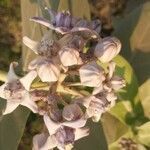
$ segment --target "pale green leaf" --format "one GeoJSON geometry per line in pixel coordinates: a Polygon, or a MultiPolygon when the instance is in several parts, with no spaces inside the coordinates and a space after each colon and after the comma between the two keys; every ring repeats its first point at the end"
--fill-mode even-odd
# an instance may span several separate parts
{"type": "Polygon", "coordinates": [[[138,132],[137,139],[140,143],[150,147],[150,121],[137,128],[138,132]]]}

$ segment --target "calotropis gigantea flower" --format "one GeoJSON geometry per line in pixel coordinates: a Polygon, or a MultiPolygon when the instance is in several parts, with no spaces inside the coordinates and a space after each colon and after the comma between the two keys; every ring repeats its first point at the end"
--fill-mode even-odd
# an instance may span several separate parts
{"type": "Polygon", "coordinates": [[[74,65],[81,65],[83,63],[81,57],[80,59],[79,53],[76,49],[67,47],[62,47],[62,48],[59,52],[59,56],[62,64],[66,67],[74,65]]]}
{"type": "Polygon", "coordinates": [[[49,58],[55,57],[57,54],[60,48],[59,44],[57,43],[59,42],[57,42],[52,39],[51,38],[48,34],[45,34],[40,42],[32,40],[26,36],[23,37],[23,43],[33,51],[34,53],[39,55],[42,56],[49,58]]]}
{"type": "Polygon", "coordinates": [[[28,67],[29,70],[37,70],[38,75],[40,78],[42,82],[54,82],[58,80],[60,73],[60,69],[61,69],[59,65],[59,63],[58,65],[55,61],[56,59],[54,60],[43,57],[39,57],[37,58],[30,62],[30,63],[28,67]]]}
{"type": "Polygon", "coordinates": [[[67,150],[67,147],[72,148],[73,146],[71,145],[75,143],[73,142],[76,141],[84,137],[89,135],[89,129],[87,128],[83,128],[75,129],[67,127],[64,126],[64,127],[59,128],[56,132],[56,133],[52,135],[48,135],[47,133],[43,133],[35,135],[33,139],[33,146],[32,150],[50,150],[56,147],[60,150],[67,150]]]}
{"type": "Polygon", "coordinates": [[[55,114],[52,115],[57,115],[52,117],[51,118],[52,114],[48,115],[49,114],[46,114],[43,116],[45,124],[46,125],[50,135],[56,134],[55,133],[60,127],[65,126],[70,127],[76,129],[76,128],[80,128],[85,126],[87,120],[85,119],[82,111],[80,107],[76,104],[68,104],[70,105],[66,105],[63,109],[62,112],[61,116],[62,114],[62,120],[60,120],[60,113],[59,115],[55,114]],[[55,120],[53,119],[54,117],[55,119],[55,120]]]}
{"type": "Polygon", "coordinates": [[[3,114],[5,115],[6,114],[10,113],[16,109],[19,105],[22,105],[27,107],[33,111],[35,114],[37,111],[37,106],[35,102],[30,99],[29,91],[31,83],[35,79],[37,75],[36,71],[32,71],[30,72],[25,76],[19,79],[19,77],[15,74],[14,69],[14,67],[18,64],[14,62],[10,64],[10,66],[9,71],[7,76],[7,80],[4,84],[0,86],[0,97],[1,97],[7,100],[6,108],[3,114]]]}
{"type": "Polygon", "coordinates": [[[98,42],[98,44],[96,45],[94,53],[97,58],[103,63],[105,63],[109,62],[116,56],[117,56],[121,49],[121,42],[115,37],[107,37],[105,38],[104,38],[98,42]]]}
{"type": "Polygon", "coordinates": [[[117,96],[113,93],[112,92],[108,93],[100,92],[102,93],[95,94],[97,95],[92,95],[88,97],[86,97],[82,99],[80,99],[80,102],[79,101],[77,102],[81,103],[86,107],[86,112],[85,116],[88,118],[91,118],[92,116],[92,120],[95,122],[98,122],[100,119],[102,114],[106,112],[107,110],[113,106],[114,106],[115,102],[117,98],[117,96]]]}
{"type": "Polygon", "coordinates": [[[117,75],[114,75],[116,64],[115,62],[110,62],[108,68],[108,73],[106,79],[106,81],[105,81],[103,86],[106,91],[110,91],[109,92],[113,90],[116,91],[120,90],[121,88],[125,87],[125,80],[121,77],[117,75]]]}
{"type": "Polygon", "coordinates": [[[33,21],[34,21],[43,25],[62,34],[64,34],[76,32],[85,32],[89,33],[91,37],[95,38],[99,38],[99,33],[101,29],[101,24],[99,20],[91,22],[89,22],[85,20],[78,18],[73,18],[68,11],[61,12],[57,13],[49,9],[48,12],[49,12],[52,19],[51,18],[51,22],[48,20],[44,18],[40,17],[34,17],[30,20],[33,21]]]}
{"type": "Polygon", "coordinates": [[[83,128],[85,125],[87,120],[85,119],[82,111],[80,107],[76,104],[69,104],[65,106],[61,112],[61,114],[59,113],[59,115],[55,111],[48,113],[43,116],[45,124],[49,132],[49,136],[50,135],[47,142],[45,143],[43,147],[47,147],[50,148],[58,147],[60,150],[63,149],[65,150],[65,146],[69,144],[73,144],[75,140],[76,140],[83,137],[89,135],[88,130],[87,128],[83,128]],[[53,144],[49,144],[51,140],[53,144]],[[60,115],[62,115],[62,117],[60,116],[60,115]],[[54,144],[54,147],[52,145],[54,144]],[[53,113],[55,114],[50,114],[53,113]]]}
{"type": "Polygon", "coordinates": [[[95,61],[91,62],[82,66],[79,70],[80,77],[81,83],[82,85],[92,87],[97,87],[101,86],[102,82],[105,80],[104,71],[102,67],[95,62],[93,62],[95,61]]]}
{"type": "Polygon", "coordinates": [[[39,55],[38,57],[31,62],[30,63],[28,67],[29,70],[37,70],[37,72],[40,78],[43,82],[53,82],[57,81],[60,73],[61,68],[60,67],[61,64],[60,64],[58,56],[57,56],[59,48],[59,44],[52,40],[50,40],[48,39],[48,35],[45,35],[41,41],[39,42],[34,41],[27,37],[24,37],[23,39],[23,43],[27,46],[37,54],[39,55]]]}

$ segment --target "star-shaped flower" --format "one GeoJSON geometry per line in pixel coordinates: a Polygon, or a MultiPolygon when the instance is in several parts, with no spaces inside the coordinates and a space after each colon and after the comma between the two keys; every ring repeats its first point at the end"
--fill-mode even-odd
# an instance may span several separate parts
{"type": "Polygon", "coordinates": [[[27,107],[35,113],[37,112],[37,107],[36,103],[31,100],[30,97],[29,92],[28,92],[30,88],[32,81],[36,78],[37,74],[36,71],[32,71],[30,72],[25,76],[21,78],[20,78],[15,74],[14,69],[14,67],[18,64],[14,62],[13,61],[10,65],[9,71],[7,76],[7,80],[4,84],[0,86],[0,97],[1,97],[7,100],[6,108],[4,112],[3,113],[4,115],[10,113],[16,109],[19,105],[22,105],[27,107]]]}
{"type": "Polygon", "coordinates": [[[51,21],[41,17],[34,17],[30,20],[41,24],[53,30],[62,34],[65,34],[79,32],[83,32],[87,33],[93,38],[99,38],[99,33],[101,29],[101,22],[98,20],[90,22],[86,20],[78,18],[76,18],[72,17],[70,13],[67,11],[57,13],[49,9],[47,9],[51,17],[51,21]]]}

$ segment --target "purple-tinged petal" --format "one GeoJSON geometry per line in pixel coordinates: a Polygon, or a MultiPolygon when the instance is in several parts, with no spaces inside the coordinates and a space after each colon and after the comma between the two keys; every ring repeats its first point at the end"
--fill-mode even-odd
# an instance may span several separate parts
{"type": "Polygon", "coordinates": [[[61,127],[61,123],[57,123],[50,119],[51,118],[47,115],[44,115],[43,119],[44,119],[45,124],[48,130],[50,135],[52,135],[56,133],[57,129],[61,127]]]}
{"type": "Polygon", "coordinates": [[[41,17],[34,17],[30,19],[30,20],[43,25],[53,30],[55,30],[55,28],[50,22],[49,20],[48,22],[48,20],[41,17]]]}
{"type": "Polygon", "coordinates": [[[103,91],[103,85],[102,83],[99,87],[95,87],[92,93],[92,95],[95,95],[103,91]]]}
{"type": "Polygon", "coordinates": [[[53,136],[49,136],[46,141],[42,146],[40,149],[41,150],[51,150],[56,147],[57,147],[57,143],[58,143],[55,137],[55,135],[51,135],[53,136]]]}
{"type": "Polygon", "coordinates": [[[15,67],[19,64],[16,62],[12,62],[10,65],[7,77],[7,81],[9,82],[19,79],[17,75],[15,74],[14,67],[15,67]]]}

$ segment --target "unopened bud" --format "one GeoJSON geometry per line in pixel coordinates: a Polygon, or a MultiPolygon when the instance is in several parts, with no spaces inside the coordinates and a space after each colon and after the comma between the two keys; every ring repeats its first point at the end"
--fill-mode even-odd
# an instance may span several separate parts
{"type": "Polygon", "coordinates": [[[121,44],[119,40],[117,38],[113,37],[106,37],[108,38],[103,38],[96,46],[94,53],[95,55],[101,62],[105,63],[110,61],[120,52],[121,48],[121,44]]]}

